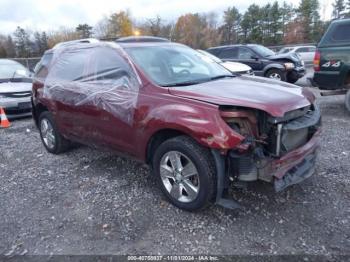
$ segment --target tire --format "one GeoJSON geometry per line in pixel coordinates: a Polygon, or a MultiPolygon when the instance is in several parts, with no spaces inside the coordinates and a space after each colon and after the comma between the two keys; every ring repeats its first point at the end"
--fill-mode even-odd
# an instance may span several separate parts
{"type": "Polygon", "coordinates": [[[195,211],[206,207],[215,200],[216,192],[216,168],[210,151],[200,145],[195,141],[189,137],[185,136],[179,136],[163,142],[157,149],[152,160],[152,169],[158,183],[163,193],[170,202],[177,207],[189,211],[195,211]],[[178,171],[174,171],[176,164],[178,171]],[[181,161],[175,161],[179,159],[181,161]]]}
{"type": "Polygon", "coordinates": [[[47,111],[44,112],[39,115],[39,120],[38,125],[41,139],[44,146],[49,153],[55,154],[59,154],[69,149],[70,145],[70,141],[66,139],[60,134],[56,124],[51,113],[47,111]],[[48,128],[46,133],[45,131],[45,124],[48,128]]]}
{"type": "Polygon", "coordinates": [[[283,70],[277,69],[273,68],[275,69],[269,69],[265,75],[265,77],[270,78],[276,80],[282,81],[286,81],[286,76],[285,72],[281,71],[283,70]]]}
{"type": "Polygon", "coordinates": [[[287,75],[286,79],[288,83],[294,84],[295,83],[299,80],[299,78],[296,72],[292,71],[290,71],[287,75]]]}
{"type": "Polygon", "coordinates": [[[296,83],[299,79],[291,78],[292,79],[287,79],[287,82],[292,84],[296,83]]]}
{"type": "Polygon", "coordinates": [[[346,95],[345,98],[345,105],[348,111],[350,112],[350,90],[349,90],[346,95]]]}

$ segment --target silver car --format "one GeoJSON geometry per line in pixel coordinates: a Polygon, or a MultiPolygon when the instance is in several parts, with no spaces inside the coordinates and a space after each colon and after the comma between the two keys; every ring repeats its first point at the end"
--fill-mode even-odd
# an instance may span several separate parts
{"type": "Polygon", "coordinates": [[[30,73],[24,66],[17,62],[12,60],[6,59],[0,59],[0,107],[4,108],[6,114],[9,119],[12,119],[31,115],[31,95],[32,81],[30,77],[30,73]]]}

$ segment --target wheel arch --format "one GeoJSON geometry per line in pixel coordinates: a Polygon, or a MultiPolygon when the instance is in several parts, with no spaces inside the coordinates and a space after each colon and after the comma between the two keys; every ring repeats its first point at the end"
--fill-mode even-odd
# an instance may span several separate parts
{"type": "Polygon", "coordinates": [[[272,69],[276,69],[281,70],[284,72],[286,71],[284,66],[278,63],[271,63],[273,64],[269,64],[264,68],[263,73],[263,75],[266,76],[267,72],[272,69]]]}
{"type": "Polygon", "coordinates": [[[37,126],[38,126],[38,123],[40,115],[42,112],[49,111],[47,107],[41,103],[39,103],[34,106],[33,105],[33,109],[32,112],[34,121],[37,126]]]}
{"type": "Polygon", "coordinates": [[[161,144],[167,140],[175,137],[184,135],[193,138],[193,137],[186,133],[177,129],[166,128],[157,131],[152,135],[148,141],[146,148],[146,155],[145,159],[147,164],[150,164],[152,160],[152,156],[155,151],[158,147],[161,144]]]}

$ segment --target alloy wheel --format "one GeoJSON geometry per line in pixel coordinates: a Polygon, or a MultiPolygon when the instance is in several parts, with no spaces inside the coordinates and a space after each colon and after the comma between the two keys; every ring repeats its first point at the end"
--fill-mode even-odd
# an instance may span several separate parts
{"type": "Polygon", "coordinates": [[[200,187],[199,179],[199,175],[197,169],[192,161],[186,156],[182,153],[177,151],[168,151],[162,158],[160,162],[160,172],[161,180],[164,186],[170,195],[175,199],[180,202],[186,203],[191,202],[196,199],[198,195],[200,187]]]}
{"type": "Polygon", "coordinates": [[[269,78],[277,80],[280,80],[281,82],[281,75],[277,73],[271,73],[269,76],[269,78]]]}
{"type": "Polygon", "coordinates": [[[45,144],[49,149],[53,149],[55,146],[56,141],[54,133],[54,129],[53,129],[52,125],[48,119],[44,118],[43,118],[40,125],[40,129],[42,137],[42,138],[45,144]]]}

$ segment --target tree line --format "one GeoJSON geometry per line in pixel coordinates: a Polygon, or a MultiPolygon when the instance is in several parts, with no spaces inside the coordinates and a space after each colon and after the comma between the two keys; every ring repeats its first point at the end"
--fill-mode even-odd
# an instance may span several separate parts
{"type": "MultiPolygon", "coordinates": [[[[266,45],[273,45],[307,43],[315,43],[319,41],[330,21],[321,21],[320,16],[320,5],[319,0],[302,0],[297,7],[284,1],[281,5],[277,1],[260,6],[256,4],[251,4],[243,14],[234,6],[227,8],[221,15],[214,12],[204,13],[189,13],[182,15],[174,22],[168,22],[159,16],[141,21],[134,20],[129,11],[119,11],[101,19],[94,27],[87,24],[80,24],[74,28],[60,28],[56,31],[48,32],[34,31],[18,27],[13,34],[6,35],[0,34],[0,57],[30,57],[41,56],[45,51],[60,42],[92,37],[103,39],[114,39],[120,37],[135,35],[147,35],[164,37],[177,42],[183,43],[192,47],[205,49],[211,46],[240,43],[256,43],[266,45]]],[[[332,13],[333,19],[350,18],[350,0],[334,0],[332,13]]]]}

